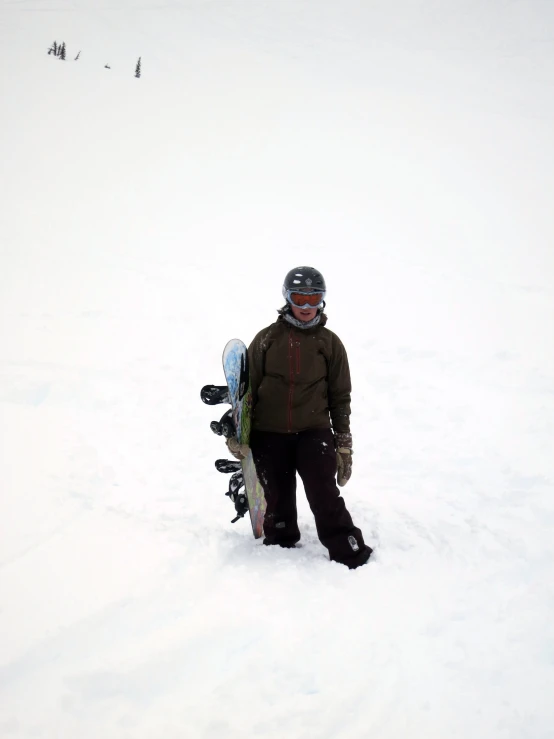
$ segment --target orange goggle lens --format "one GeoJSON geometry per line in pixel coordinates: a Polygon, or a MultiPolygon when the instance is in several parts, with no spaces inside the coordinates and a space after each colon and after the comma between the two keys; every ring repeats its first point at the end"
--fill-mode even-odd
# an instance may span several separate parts
{"type": "Polygon", "coordinates": [[[297,306],[303,306],[308,305],[312,307],[315,307],[320,305],[324,298],[324,294],[322,292],[318,293],[298,293],[290,292],[290,299],[291,303],[297,306]]]}

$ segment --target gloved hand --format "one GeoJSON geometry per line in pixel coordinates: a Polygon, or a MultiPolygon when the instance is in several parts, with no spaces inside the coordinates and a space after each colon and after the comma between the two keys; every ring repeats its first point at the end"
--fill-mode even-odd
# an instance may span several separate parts
{"type": "Polygon", "coordinates": [[[229,451],[235,459],[240,460],[245,459],[248,455],[250,448],[245,444],[240,444],[236,438],[237,437],[231,437],[226,439],[226,444],[229,451]]]}
{"type": "Polygon", "coordinates": [[[348,432],[339,432],[335,434],[335,444],[337,456],[337,483],[342,488],[350,479],[352,472],[352,435],[348,432]]]}

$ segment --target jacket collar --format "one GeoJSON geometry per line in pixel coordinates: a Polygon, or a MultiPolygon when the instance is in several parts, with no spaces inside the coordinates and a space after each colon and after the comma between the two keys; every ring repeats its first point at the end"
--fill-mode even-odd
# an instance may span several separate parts
{"type": "Polygon", "coordinates": [[[293,316],[292,312],[288,306],[285,306],[278,311],[279,315],[278,322],[286,322],[301,330],[306,330],[320,326],[324,326],[327,321],[327,315],[321,311],[318,312],[315,318],[308,322],[300,321],[293,316]]]}

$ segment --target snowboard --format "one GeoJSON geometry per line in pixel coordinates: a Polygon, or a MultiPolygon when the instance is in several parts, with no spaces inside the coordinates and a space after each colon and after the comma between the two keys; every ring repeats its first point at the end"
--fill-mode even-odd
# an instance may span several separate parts
{"type": "MultiPolygon", "coordinates": [[[[246,345],[238,339],[233,339],[225,345],[222,360],[226,386],[205,386],[201,392],[201,397],[204,402],[213,405],[227,402],[231,404],[231,409],[225,413],[220,422],[212,422],[211,427],[215,433],[227,437],[235,435],[239,443],[249,446],[252,410],[252,395],[248,364],[248,353],[246,345]]],[[[226,460],[216,460],[216,468],[222,472],[233,472],[227,493],[235,503],[235,508],[238,514],[234,521],[249,512],[253,533],[256,539],[263,535],[263,523],[266,505],[262,487],[258,479],[251,450],[241,462],[234,463],[226,460]],[[246,501],[239,491],[243,484],[246,494],[246,501]]]]}

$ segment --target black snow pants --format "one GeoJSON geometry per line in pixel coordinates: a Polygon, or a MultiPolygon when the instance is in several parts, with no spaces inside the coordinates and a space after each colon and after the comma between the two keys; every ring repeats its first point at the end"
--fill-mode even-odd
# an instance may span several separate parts
{"type": "Polygon", "coordinates": [[[329,552],[330,559],[354,568],[367,562],[372,550],[365,544],[362,533],[354,524],[335,482],[337,468],[333,432],[329,429],[314,429],[291,434],[257,431],[252,432],[250,443],[258,476],[264,490],[267,506],[264,522],[264,543],[292,547],[300,540],[300,533],[297,521],[296,492],[296,472],[301,477],[309,504],[314,516],[319,539],[329,552]]]}

